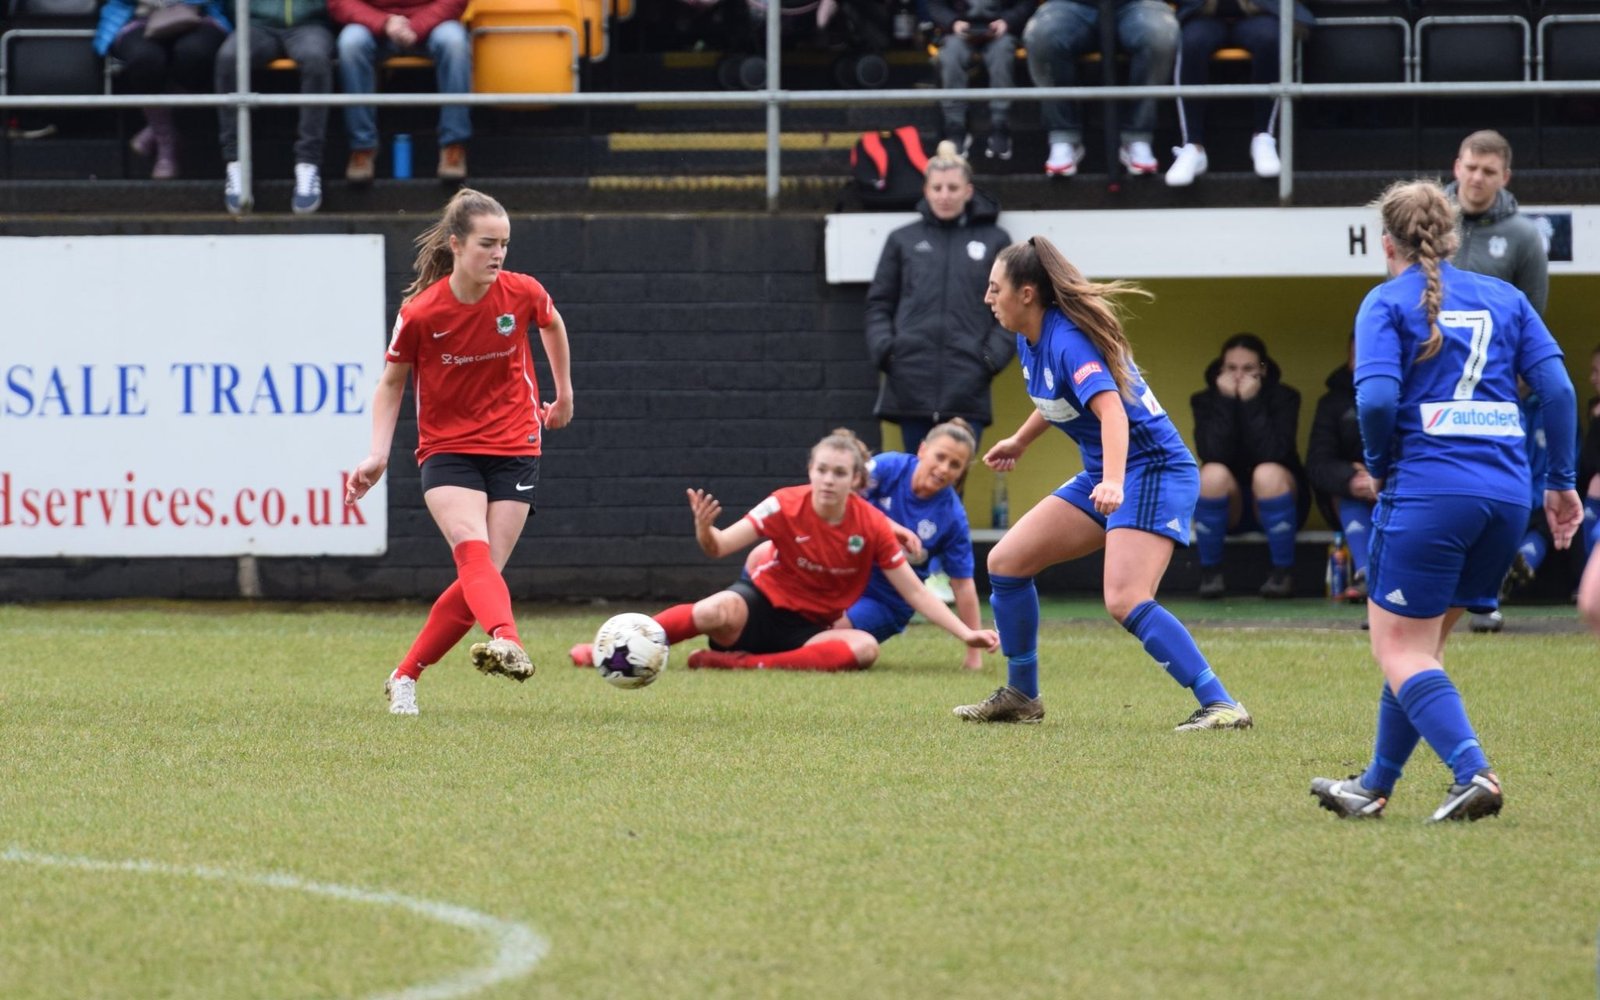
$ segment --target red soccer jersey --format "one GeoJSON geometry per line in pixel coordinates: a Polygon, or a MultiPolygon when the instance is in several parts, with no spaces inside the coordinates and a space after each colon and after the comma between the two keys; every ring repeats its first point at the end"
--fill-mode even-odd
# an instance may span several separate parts
{"type": "Polygon", "coordinates": [[[906,561],[886,517],[855,494],[849,496],[843,520],[838,525],[829,524],[815,513],[810,485],[783,488],[773,493],[745,515],[760,534],[773,542],[775,556],[752,571],[752,582],[776,607],[788,609],[820,623],[831,624],[859,598],[867,586],[873,565],[888,571],[906,561]]]}
{"type": "Polygon", "coordinates": [[[495,455],[539,455],[541,451],[537,386],[530,342],[533,330],[548,326],[555,316],[552,300],[540,283],[528,275],[502,271],[481,300],[468,305],[457,300],[446,277],[432,284],[400,309],[386,356],[390,362],[412,364],[420,444],[416,452],[419,465],[431,455],[440,452],[495,455]]]}

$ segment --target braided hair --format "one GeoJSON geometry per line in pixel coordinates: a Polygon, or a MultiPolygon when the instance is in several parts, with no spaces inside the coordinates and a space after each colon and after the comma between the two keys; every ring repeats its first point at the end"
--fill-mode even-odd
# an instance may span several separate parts
{"type": "Polygon", "coordinates": [[[1385,231],[1399,255],[1408,261],[1419,263],[1425,276],[1424,290],[1420,302],[1428,321],[1430,335],[1417,352],[1416,361],[1425,361],[1436,355],[1441,348],[1442,336],[1437,321],[1442,306],[1443,290],[1439,264],[1453,254],[1460,245],[1459,211],[1435,181],[1421,179],[1393,183],[1377,201],[1385,231]]]}

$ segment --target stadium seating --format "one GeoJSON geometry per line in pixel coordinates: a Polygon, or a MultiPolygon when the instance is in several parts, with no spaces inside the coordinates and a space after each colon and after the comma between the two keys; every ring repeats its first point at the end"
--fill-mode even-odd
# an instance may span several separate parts
{"type": "Polygon", "coordinates": [[[1299,80],[1311,83],[1349,83],[1404,82],[1412,79],[1413,53],[1409,8],[1405,0],[1310,0],[1308,5],[1317,20],[1316,27],[1302,45],[1299,80]]]}
{"type": "Polygon", "coordinates": [[[1538,11],[1536,58],[1537,78],[1555,80],[1600,80],[1600,5],[1588,0],[1544,0],[1538,11]]]}
{"type": "Polygon", "coordinates": [[[112,69],[96,54],[90,44],[98,18],[97,0],[11,0],[9,7],[9,27],[0,38],[0,93],[23,95],[89,95],[111,92],[112,69]]]}
{"type": "Polygon", "coordinates": [[[474,91],[485,93],[552,93],[575,92],[580,89],[579,69],[585,35],[585,11],[578,0],[474,0],[464,18],[473,37],[474,91]]]}
{"type": "Polygon", "coordinates": [[[1424,82],[1530,80],[1532,61],[1532,31],[1527,0],[1418,0],[1418,17],[1414,28],[1419,74],[1416,78],[1424,82]]]}

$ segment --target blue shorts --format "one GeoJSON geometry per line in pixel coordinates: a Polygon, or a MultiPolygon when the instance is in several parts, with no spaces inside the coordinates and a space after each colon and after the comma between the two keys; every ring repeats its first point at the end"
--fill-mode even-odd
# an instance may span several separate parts
{"type": "Polygon", "coordinates": [[[852,627],[867,632],[881,643],[903,632],[909,623],[910,613],[904,614],[881,601],[864,596],[849,608],[846,613],[852,627]]]}
{"type": "Polygon", "coordinates": [[[1425,619],[1441,616],[1451,607],[1461,607],[1478,614],[1496,610],[1500,588],[1522,538],[1529,515],[1528,505],[1463,495],[1398,496],[1381,494],[1373,513],[1368,572],[1370,599],[1383,609],[1404,617],[1425,619]]]}
{"type": "Polygon", "coordinates": [[[1083,511],[1104,529],[1131,528],[1173,539],[1178,545],[1189,546],[1193,512],[1199,496],[1199,476],[1197,467],[1190,464],[1155,469],[1131,471],[1124,484],[1124,503],[1108,517],[1097,512],[1089,497],[1097,481],[1087,472],[1080,473],[1056,490],[1053,494],[1083,511]]]}

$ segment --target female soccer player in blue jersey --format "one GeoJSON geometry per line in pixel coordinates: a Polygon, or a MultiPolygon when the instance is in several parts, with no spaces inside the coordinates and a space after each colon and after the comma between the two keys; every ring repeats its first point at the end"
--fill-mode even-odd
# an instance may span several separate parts
{"type": "Polygon", "coordinates": [[[1556,342],[1522,291],[1499,279],[1456,269],[1446,262],[1459,242],[1457,212],[1436,183],[1422,180],[1393,184],[1379,200],[1390,280],[1370,291],[1357,314],[1355,383],[1367,470],[1380,485],[1370,546],[1369,615],[1373,653],[1384,675],[1373,760],[1364,773],[1340,780],[1314,778],[1311,790],[1322,806],[1346,818],[1380,816],[1418,740],[1424,738],[1453,772],[1453,785],[1429,821],[1472,820],[1499,813],[1503,800],[1500,780],[1492,771],[1459,694],[1440,664],[1446,638],[1463,611],[1492,612],[1527,519],[1531,486],[1518,407],[1517,376],[1521,375],[1541,396],[1549,454],[1543,502],[1557,549],[1568,547],[1583,517],[1574,483],[1575,395],[1556,342]]]}
{"type": "Polygon", "coordinates": [[[1002,250],[992,270],[985,300],[1005,329],[1015,331],[1028,393],[1036,407],[1016,433],[992,446],[983,459],[993,470],[1007,471],[1050,424],[1060,428],[1079,445],[1085,469],[1025,514],[991,551],[987,563],[992,588],[991,603],[1008,663],[1008,682],[983,702],[954,708],[955,715],[974,722],[1040,723],[1045,712],[1038,691],[1037,643],[1039,604],[1033,577],[1045,568],[1105,548],[1103,589],[1106,608],[1182,686],[1191,689],[1200,706],[1177,730],[1242,729],[1252,725],[1251,715],[1225,690],[1184,626],[1153,599],[1176,544],[1187,545],[1199,486],[1198,466],[1135,365],[1117,306],[1122,295],[1147,293],[1121,282],[1091,283],[1047,239],[1035,237],[1002,250]]]}

